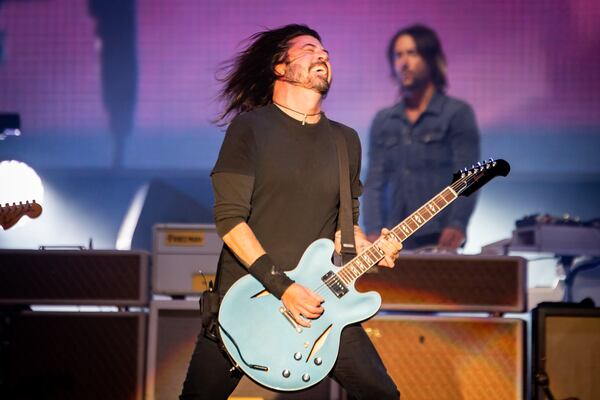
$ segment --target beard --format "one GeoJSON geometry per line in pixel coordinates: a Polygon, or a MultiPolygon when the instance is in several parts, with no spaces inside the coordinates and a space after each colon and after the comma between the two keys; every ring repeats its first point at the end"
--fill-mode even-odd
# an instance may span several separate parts
{"type": "Polygon", "coordinates": [[[397,79],[399,83],[401,91],[406,92],[417,91],[423,88],[429,83],[430,79],[429,75],[423,72],[415,72],[411,72],[412,78],[409,82],[404,82],[400,74],[397,75],[397,79]]]}
{"type": "Polygon", "coordinates": [[[323,65],[328,72],[327,66],[323,63],[317,63],[311,64],[308,70],[304,70],[299,64],[289,63],[287,66],[286,71],[283,77],[283,80],[294,85],[318,91],[324,98],[330,89],[330,83],[327,79],[327,76],[312,75],[309,73],[315,66],[323,65]]]}

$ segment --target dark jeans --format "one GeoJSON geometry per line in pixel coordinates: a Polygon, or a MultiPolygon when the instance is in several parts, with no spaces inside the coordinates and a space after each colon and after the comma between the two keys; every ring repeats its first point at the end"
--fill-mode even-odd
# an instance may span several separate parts
{"type": "MultiPolygon", "coordinates": [[[[353,324],[345,328],[341,334],[340,349],[337,361],[330,375],[344,387],[351,398],[359,400],[374,400],[399,399],[400,394],[385,368],[373,345],[360,324],[353,324]]],[[[228,358],[220,349],[217,343],[208,339],[201,333],[198,338],[188,369],[180,400],[191,400],[208,399],[213,400],[226,399],[236,387],[242,376],[237,372],[233,373],[229,372],[232,366],[228,358]]]]}

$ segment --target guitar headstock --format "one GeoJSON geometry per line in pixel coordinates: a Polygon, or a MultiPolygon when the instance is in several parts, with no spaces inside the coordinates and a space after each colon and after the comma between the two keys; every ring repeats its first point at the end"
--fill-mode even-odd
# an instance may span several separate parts
{"type": "Polygon", "coordinates": [[[3,206],[0,205],[0,225],[6,230],[15,225],[22,216],[26,215],[31,218],[37,218],[42,212],[42,207],[34,200],[31,202],[27,201],[24,203],[20,202],[11,204],[7,203],[3,206]]]}
{"type": "Polygon", "coordinates": [[[464,168],[453,175],[453,180],[451,186],[458,195],[469,196],[480,188],[492,179],[498,176],[507,176],[510,171],[510,166],[508,162],[502,159],[495,160],[490,158],[489,160],[477,163],[470,168],[464,168]]]}

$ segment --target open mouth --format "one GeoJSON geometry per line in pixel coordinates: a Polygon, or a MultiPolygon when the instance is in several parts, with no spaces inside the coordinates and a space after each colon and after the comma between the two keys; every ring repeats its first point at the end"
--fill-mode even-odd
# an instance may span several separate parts
{"type": "Polygon", "coordinates": [[[319,65],[313,68],[313,69],[316,73],[325,74],[325,76],[328,72],[326,67],[322,65],[319,65]]]}

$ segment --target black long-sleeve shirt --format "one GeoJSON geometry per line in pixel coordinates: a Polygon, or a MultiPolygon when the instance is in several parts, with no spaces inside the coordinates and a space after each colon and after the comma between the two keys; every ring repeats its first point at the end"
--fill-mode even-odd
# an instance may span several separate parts
{"type": "MultiPolygon", "coordinates": [[[[215,194],[215,203],[214,207],[217,229],[222,236],[240,222],[246,222],[276,265],[283,270],[294,269],[307,246],[319,237],[333,239],[337,226],[339,202],[339,179],[338,162],[334,134],[329,128],[341,130],[347,142],[352,196],[356,204],[362,188],[359,178],[361,153],[359,138],[355,131],[341,124],[327,120],[324,115],[318,123],[305,125],[287,115],[272,104],[241,115],[234,119],[228,129],[215,166],[211,175],[215,194]]],[[[218,289],[222,295],[238,279],[247,273],[246,269],[225,244],[220,259],[218,289]]],[[[355,223],[358,217],[358,206],[356,208],[355,223]]]]}

